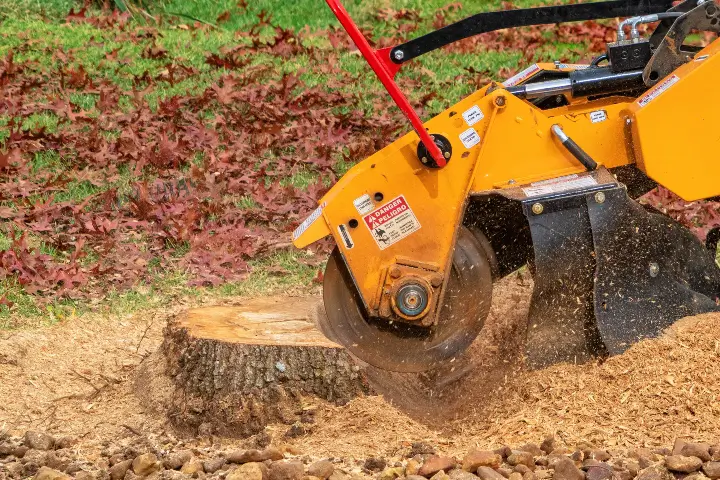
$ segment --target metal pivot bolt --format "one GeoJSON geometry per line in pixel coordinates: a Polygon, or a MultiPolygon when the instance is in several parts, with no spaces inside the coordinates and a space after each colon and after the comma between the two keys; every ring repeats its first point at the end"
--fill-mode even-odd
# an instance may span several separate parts
{"type": "Polygon", "coordinates": [[[504,107],[506,104],[506,98],[503,96],[499,96],[495,98],[495,105],[499,107],[504,107]]]}
{"type": "Polygon", "coordinates": [[[660,269],[659,265],[655,262],[651,262],[649,265],[649,273],[652,278],[657,277],[660,271],[660,269]]]}
{"type": "Polygon", "coordinates": [[[604,192],[597,192],[595,195],[595,199],[597,203],[604,203],[606,197],[604,192]]]}
{"type": "Polygon", "coordinates": [[[403,60],[404,56],[404,52],[401,50],[396,50],[393,55],[395,59],[395,60],[399,61],[403,60]]]}
{"type": "Polygon", "coordinates": [[[393,266],[392,268],[391,266],[389,273],[391,278],[395,278],[395,279],[400,277],[402,272],[401,271],[399,267],[395,266],[393,266]]]}
{"type": "Polygon", "coordinates": [[[538,215],[542,214],[544,210],[544,206],[540,203],[536,203],[532,205],[532,212],[537,215],[538,215]]]}

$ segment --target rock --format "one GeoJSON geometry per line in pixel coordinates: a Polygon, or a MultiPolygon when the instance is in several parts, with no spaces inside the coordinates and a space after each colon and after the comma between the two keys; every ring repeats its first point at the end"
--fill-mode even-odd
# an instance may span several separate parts
{"type": "MultiPolygon", "coordinates": [[[[335,469],[333,463],[328,460],[322,460],[312,463],[307,469],[308,476],[309,475],[325,479],[329,478],[334,472],[335,469]]],[[[400,476],[404,475],[404,468],[403,471],[400,476]]]]}
{"type": "Polygon", "coordinates": [[[65,449],[70,448],[78,442],[77,438],[70,436],[65,436],[55,440],[55,448],[60,449],[65,449]]]}
{"type": "Polygon", "coordinates": [[[206,473],[211,474],[216,472],[222,468],[226,463],[226,459],[221,457],[211,459],[203,461],[203,468],[206,473]]]}
{"type": "Polygon", "coordinates": [[[674,445],[672,451],[672,455],[680,455],[683,447],[688,443],[686,441],[679,438],[675,438],[674,445]]]}
{"type": "Polygon", "coordinates": [[[437,452],[434,446],[428,443],[424,442],[413,442],[408,456],[413,457],[416,455],[433,455],[437,452]]]}
{"type": "Polygon", "coordinates": [[[668,472],[667,469],[660,465],[656,465],[644,469],[640,471],[636,479],[637,480],[674,480],[673,475],[668,472]]]}
{"type": "Polygon", "coordinates": [[[638,448],[629,451],[628,454],[629,457],[638,460],[642,458],[653,459],[655,454],[650,450],[646,448],[638,448]]]}
{"type": "Polygon", "coordinates": [[[401,466],[397,467],[389,467],[385,468],[378,478],[378,480],[394,480],[398,478],[403,477],[405,473],[405,468],[401,466]]]}
{"type": "Polygon", "coordinates": [[[232,452],[226,456],[227,461],[231,463],[242,464],[252,462],[263,462],[267,460],[277,461],[278,460],[282,460],[284,457],[281,451],[274,447],[268,447],[263,450],[250,449],[245,451],[236,451],[232,452]]]}
{"type": "Polygon", "coordinates": [[[538,480],[534,472],[530,471],[522,475],[523,479],[524,480],[538,480]]]}
{"type": "Polygon", "coordinates": [[[133,462],[132,460],[125,460],[120,462],[119,462],[112,466],[109,471],[110,476],[111,480],[122,480],[125,476],[126,472],[128,471],[131,466],[133,462]]]}
{"type": "Polygon", "coordinates": [[[508,479],[509,480],[523,480],[523,476],[521,473],[517,472],[512,472],[514,473],[511,473],[508,479]]]}
{"type": "Polygon", "coordinates": [[[595,467],[601,467],[607,464],[604,464],[606,463],[590,458],[583,460],[582,467],[582,469],[587,470],[588,468],[595,467]]]}
{"type": "Polygon", "coordinates": [[[515,471],[509,468],[501,467],[495,470],[504,477],[504,478],[509,479],[510,474],[511,474],[515,471]]]}
{"type": "Polygon", "coordinates": [[[596,460],[603,462],[605,462],[611,459],[611,455],[605,450],[597,449],[592,449],[594,450],[590,450],[589,455],[586,457],[588,458],[596,460]]]}
{"type": "Polygon", "coordinates": [[[627,470],[623,469],[619,469],[615,468],[617,469],[613,469],[615,478],[617,480],[633,480],[636,476],[627,470]]]}
{"type": "Polygon", "coordinates": [[[34,477],[35,480],[70,480],[72,477],[64,473],[54,469],[44,466],[37,471],[34,477]]]}
{"type": "Polygon", "coordinates": [[[524,475],[531,472],[530,468],[523,464],[519,464],[513,467],[513,472],[516,472],[522,474],[520,475],[524,475]]]}
{"type": "Polygon", "coordinates": [[[304,475],[304,467],[302,462],[295,460],[283,460],[281,461],[274,461],[269,468],[269,480],[301,480],[304,475]]]}
{"type": "Polygon", "coordinates": [[[161,464],[159,463],[156,455],[152,453],[146,453],[139,455],[133,460],[132,465],[132,470],[136,475],[141,476],[146,476],[157,471],[161,469],[161,464]]]}
{"type": "Polygon", "coordinates": [[[109,465],[112,466],[116,464],[125,460],[127,459],[123,453],[118,453],[109,457],[108,462],[109,465]]]}
{"type": "Polygon", "coordinates": [[[713,480],[720,479],[720,461],[712,461],[704,464],[702,469],[706,476],[713,480]]]}
{"type": "Polygon", "coordinates": [[[536,477],[537,480],[547,480],[551,479],[553,475],[553,471],[546,469],[536,469],[534,473],[536,477]]]}
{"type": "Polygon", "coordinates": [[[328,480],[349,480],[350,476],[343,472],[339,470],[336,470],[331,476],[328,480]]]}
{"type": "Polygon", "coordinates": [[[29,449],[29,447],[22,445],[23,446],[18,446],[14,448],[11,452],[12,455],[19,459],[23,458],[26,453],[29,449]]]}
{"type": "Polygon", "coordinates": [[[682,479],[685,480],[708,480],[708,477],[704,475],[704,473],[700,471],[699,471],[688,474],[682,479]]]}
{"type": "MultiPolygon", "coordinates": [[[[187,462],[193,457],[192,451],[188,450],[179,450],[181,451],[174,452],[167,455],[163,462],[164,467],[168,469],[178,470],[187,462]]],[[[112,463],[112,456],[111,458],[111,465],[112,463]]]]}
{"type": "Polygon", "coordinates": [[[586,480],[611,480],[614,476],[613,468],[606,464],[602,464],[589,467],[586,472],[586,480]]]}
{"type": "Polygon", "coordinates": [[[184,464],[180,469],[181,473],[192,476],[196,474],[204,471],[203,463],[197,458],[193,457],[184,464]]]}
{"type": "Polygon", "coordinates": [[[543,441],[540,446],[540,449],[547,454],[550,454],[556,447],[556,441],[554,437],[555,436],[550,436],[543,440],[543,441]]]}
{"type": "Polygon", "coordinates": [[[581,463],[584,459],[585,457],[584,452],[580,450],[575,450],[570,456],[570,457],[573,461],[581,463]]]}
{"type": "Polygon", "coordinates": [[[667,468],[673,472],[690,473],[698,470],[702,467],[703,463],[699,458],[692,456],[673,455],[666,457],[665,462],[667,468]]]}
{"type": "Polygon", "coordinates": [[[494,450],[492,452],[498,454],[504,459],[508,458],[512,453],[512,451],[509,446],[504,446],[494,450]]]}
{"type": "Polygon", "coordinates": [[[386,463],[385,459],[377,457],[368,457],[365,461],[363,465],[365,469],[370,471],[377,472],[382,471],[386,467],[386,463]]]}
{"type": "Polygon", "coordinates": [[[405,480],[428,480],[426,478],[418,475],[407,475],[405,478],[405,480]]]}
{"type": "Polygon", "coordinates": [[[503,458],[501,455],[488,451],[473,449],[462,459],[462,469],[468,472],[476,471],[481,465],[495,469],[499,468],[502,462],[503,458]]]}
{"type": "Polygon", "coordinates": [[[430,480],[449,480],[449,476],[442,470],[440,470],[432,476],[430,480]]]}
{"type": "MultiPolygon", "coordinates": [[[[483,467],[478,468],[477,472],[477,476],[482,480],[505,480],[505,477],[495,470],[489,467],[483,467]]],[[[508,474],[512,476],[512,473],[508,474]]]]}
{"type": "Polygon", "coordinates": [[[24,445],[31,449],[42,450],[49,450],[53,448],[55,443],[54,438],[50,435],[43,432],[31,431],[27,431],[24,436],[23,441],[24,445]]]}
{"type": "Polygon", "coordinates": [[[74,476],[75,480],[95,480],[95,477],[90,473],[86,471],[82,471],[77,472],[74,476]]]}
{"type": "Polygon", "coordinates": [[[532,453],[533,457],[542,456],[545,452],[537,445],[533,443],[528,443],[518,448],[518,450],[527,452],[532,453]]]}
{"type": "Polygon", "coordinates": [[[418,474],[421,476],[429,478],[441,470],[446,471],[456,467],[456,462],[454,458],[435,455],[427,459],[420,468],[418,474]]]}
{"type": "Polygon", "coordinates": [[[413,476],[420,476],[416,474],[418,473],[420,467],[420,463],[413,459],[411,459],[407,461],[405,468],[405,475],[406,477],[413,476]]]}
{"type": "Polygon", "coordinates": [[[566,457],[567,458],[559,459],[555,464],[553,478],[555,480],[584,480],[585,474],[575,465],[574,461],[566,457]]]}
{"type": "Polygon", "coordinates": [[[261,451],[261,455],[265,461],[266,460],[278,461],[284,459],[284,455],[279,449],[275,447],[269,446],[261,451]]]}
{"type": "Polygon", "coordinates": [[[652,450],[652,453],[662,456],[667,456],[672,455],[672,450],[667,448],[662,447],[664,448],[656,448],[652,450]]]}
{"type": "Polygon", "coordinates": [[[710,445],[706,443],[687,443],[681,448],[680,455],[688,457],[695,457],[699,458],[704,462],[711,461],[711,456],[709,452],[710,448],[710,445]]]}
{"type": "Polygon", "coordinates": [[[711,461],[720,461],[720,445],[715,445],[710,448],[709,452],[711,457],[711,461]]]}
{"type": "Polygon", "coordinates": [[[525,465],[530,468],[533,468],[535,464],[533,455],[530,452],[515,450],[507,458],[507,463],[513,466],[521,464],[525,465]]]}
{"type": "Polygon", "coordinates": [[[228,473],[225,480],[263,480],[263,470],[260,463],[256,462],[243,463],[241,466],[235,468],[228,473]]]}
{"type": "Polygon", "coordinates": [[[538,466],[547,467],[549,464],[548,457],[546,456],[536,457],[535,462],[536,466],[538,466]]]}
{"type": "Polygon", "coordinates": [[[479,480],[479,477],[471,473],[461,469],[452,469],[448,474],[449,480],[479,480]]]}

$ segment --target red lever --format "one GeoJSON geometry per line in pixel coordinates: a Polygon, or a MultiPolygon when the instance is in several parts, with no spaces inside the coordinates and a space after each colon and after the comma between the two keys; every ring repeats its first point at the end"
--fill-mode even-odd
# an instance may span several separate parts
{"type": "Polygon", "coordinates": [[[435,162],[440,167],[444,167],[447,162],[439,148],[425,129],[421,120],[394,80],[394,76],[400,70],[400,65],[394,63],[389,57],[391,48],[374,50],[353,21],[339,0],[325,0],[331,9],[386,89],[396,104],[403,112],[408,119],[435,162]]]}

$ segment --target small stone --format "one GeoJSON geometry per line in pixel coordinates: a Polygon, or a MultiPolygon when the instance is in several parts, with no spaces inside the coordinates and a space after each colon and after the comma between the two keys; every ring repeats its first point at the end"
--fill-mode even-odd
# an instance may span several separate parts
{"type": "Polygon", "coordinates": [[[424,442],[413,442],[408,456],[412,457],[416,455],[433,455],[437,452],[434,446],[428,443],[424,442]]]}
{"type": "Polygon", "coordinates": [[[225,480],[263,480],[263,470],[260,463],[256,462],[243,463],[241,466],[235,468],[228,473],[225,480]]]}
{"type": "Polygon", "coordinates": [[[65,473],[72,475],[77,474],[77,473],[82,471],[83,470],[81,465],[77,462],[72,462],[64,469],[65,473]]]}
{"type": "Polygon", "coordinates": [[[227,462],[225,458],[219,457],[203,461],[203,468],[205,472],[211,474],[216,472],[222,468],[227,462]]]}
{"type": "Polygon", "coordinates": [[[502,462],[503,458],[501,455],[488,451],[473,449],[462,459],[462,469],[469,472],[476,471],[481,465],[495,469],[499,468],[502,462]]]}
{"type": "Polygon", "coordinates": [[[109,471],[110,476],[111,480],[121,480],[125,477],[126,473],[130,468],[133,462],[132,460],[126,460],[119,462],[112,466],[109,471]]]}
{"type": "Polygon", "coordinates": [[[141,476],[146,476],[154,472],[159,470],[161,467],[156,455],[152,453],[146,453],[137,456],[132,463],[132,470],[136,475],[141,476]]]}
{"type": "Polygon", "coordinates": [[[64,473],[54,469],[44,466],[37,471],[34,477],[35,480],[70,480],[72,477],[64,473]]]}
{"type": "Polygon", "coordinates": [[[407,475],[405,478],[405,480],[428,480],[426,478],[418,475],[407,475]]]}
{"type": "Polygon", "coordinates": [[[65,436],[55,440],[55,448],[60,449],[65,449],[70,448],[78,442],[77,438],[69,436],[65,436]]]}
{"type": "Polygon", "coordinates": [[[664,447],[660,447],[662,448],[656,448],[652,450],[652,453],[662,456],[667,456],[672,455],[672,450],[664,447]]]}
{"type": "Polygon", "coordinates": [[[420,466],[419,462],[413,459],[411,459],[407,461],[405,468],[405,473],[406,477],[413,476],[413,475],[418,476],[417,474],[419,470],[420,466]]]}
{"type": "Polygon", "coordinates": [[[665,462],[667,468],[672,471],[684,473],[690,473],[698,470],[702,467],[703,463],[699,458],[692,456],[673,455],[666,457],[665,462]]]}
{"type": "Polygon", "coordinates": [[[522,474],[520,475],[524,475],[531,472],[531,469],[527,466],[523,464],[519,464],[514,467],[513,466],[513,471],[522,474]]]}
{"type": "Polygon", "coordinates": [[[110,466],[114,466],[116,464],[125,460],[127,459],[123,453],[118,453],[109,457],[108,462],[110,466]]]}
{"type": "Polygon", "coordinates": [[[588,458],[583,461],[582,468],[585,470],[592,467],[600,467],[606,465],[606,464],[600,461],[590,458],[588,458]]]}
{"type": "Polygon", "coordinates": [[[180,470],[181,473],[191,476],[204,471],[203,463],[197,458],[193,457],[184,464],[182,466],[180,470]]]}
{"type": "MultiPolygon", "coordinates": [[[[165,468],[169,469],[178,470],[187,462],[193,457],[192,451],[188,450],[181,450],[176,452],[171,453],[163,460],[163,464],[165,468]]],[[[112,456],[111,458],[111,465],[112,463],[112,456]]]]}
{"type": "Polygon", "coordinates": [[[375,472],[382,471],[386,467],[386,463],[385,459],[377,457],[368,457],[365,461],[363,467],[367,470],[375,472]]]}
{"type": "Polygon", "coordinates": [[[720,478],[720,461],[712,461],[704,464],[703,467],[703,471],[708,478],[715,480],[720,478]]]}
{"type": "Polygon", "coordinates": [[[394,480],[398,478],[404,477],[405,471],[404,467],[400,466],[396,467],[389,467],[385,468],[378,478],[380,480],[394,480]]]}
{"type": "Polygon", "coordinates": [[[538,480],[547,480],[551,479],[553,475],[553,471],[546,469],[536,469],[534,473],[537,479],[538,480]]]}
{"type": "Polygon", "coordinates": [[[559,459],[555,464],[553,478],[555,480],[584,480],[585,474],[575,465],[574,461],[566,457],[567,458],[559,459]]]}
{"type": "Polygon", "coordinates": [[[653,459],[654,455],[652,451],[646,448],[639,448],[630,450],[628,454],[630,458],[635,458],[633,459],[639,460],[642,458],[653,459]]]}
{"type": "Polygon", "coordinates": [[[29,449],[29,447],[22,445],[23,446],[18,446],[12,449],[11,454],[14,456],[19,459],[23,458],[26,453],[29,449]]]}
{"type": "Polygon", "coordinates": [[[617,469],[613,469],[614,476],[616,480],[633,480],[636,476],[627,470],[623,469],[619,469],[615,468],[617,469]]]}
{"type": "Polygon", "coordinates": [[[515,466],[521,464],[528,466],[530,468],[534,468],[534,457],[530,452],[514,450],[511,455],[507,457],[507,461],[511,466],[515,466]]]}
{"type": "Polygon", "coordinates": [[[687,443],[686,441],[679,438],[675,438],[674,445],[672,451],[672,455],[680,455],[683,448],[687,443]]]}
{"type": "Polygon", "coordinates": [[[445,471],[452,469],[456,466],[456,460],[450,457],[440,456],[432,456],[426,460],[420,468],[418,474],[428,478],[432,476],[436,473],[442,470],[445,471]]]}
{"type": "Polygon", "coordinates": [[[74,475],[75,480],[95,480],[95,477],[90,473],[86,471],[81,470],[74,475]]]}
{"type": "Polygon", "coordinates": [[[527,452],[531,453],[534,457],[541,456],[545,453],[539,446],[533,443],[528,443],[518,448],[518,450],[527,452]]]}
{"type": "Polygon", "coordinates": [[[540,449],[547,454],[550,454],[556,447],[556,442],[555,437],[551,436],[548,436],[542,443],[541,442],[540,449]]]}
{"type": "Polygon", "coordinates": [[[707,476],[704,475],[702,471],[698,471],[689,474],[684,477],[683,480],[709,480],[707,476]]]}
{"type": "Polygon", "coordinates": [[[704,462],[711,461],[711,456],[709,452],[710,448],[710,445],[706,443],[687,443],[681,448],[680,455],[688,457],[695,457],[699,458],[704,462]]]}
{"type": "MultiPolygon", "coordinates": [[[[489,467],[479,467],[477,471],[477,476],[482,480],[504,480],[507,478],[502,475],[497,471],[489,467]]],[[[508,474],[512,476],[512,473],[508,474]]]]}
{"type": "Polygon", "coordinates": [[[534,472],[530,471],[523,474],[523,480],[537,480],[537,477],[536,477],[534,472]]]}
{"type": "Polygon", "coordinates": [[[336,470],[330,477],[328,480],[349,480],[350,476],[339,470],[336,470]]]}
{"type": "Polygon", "coordinates": [[[514,473],[511,473],[508,479],[509,480],[523,480],[523,476],[521,473],[517,472],[512,472],[514,473]]]}
{"type": "Polygon", "coordinates": [[[442,470],[439,471],[432,476],[430,480],[449,480],[449,476],[442,470]]]}
{"type": "Polygon", "coordinates": [[[512,453],[512,450],[507,446],[503,446],[499,448],[492,451],[494,453],[498,454],[504,459],[508,458],[512,453]]]}
{"type": "Polygon", "coordinates": [[[586,480],[611,480],[614,476],[614,472],[612,467],[606,464],[602,464],[589,467],[586,472],[586,480]]]}
{"type": "Polygon", "coordinates": [[[585,456],[583,451],[579,450],[575,450],[570,456],[571,459],[576,462],[580,462],[580,463],[584,460],[585,456]]]}
{"type": "Polygon", "coordinates": [[[269,480],[302,480],[304,473],[304,467],[301,461],[294,460],[284,460],[280,461],[276,461],[271,464],[269,468],[269,480]]]}
{"type": "Polygon", "coordinates": [[[594,450],[590,450],[589,455],[586,457],[588,458],[596,460],[603,462],[605,462],[611,459],[611,455],[605,450],[599,449],[592,449],[594,450]]]}
{"type": "Polygon", "coordinates": [[[449,480],[479,480],[479,477],[469,472],[465,471],[461,469],[452,469],[448,474],[449,480]]]}
{"type": "Polygon", "coordinates": [[[509,479],[510,474],[511,474],[515,471],[511,469],[505,467],[501,467],[495,470],[501,474],[504,478],[509,479]]]}
{"type": "Polygon", "coordinates": [[[41,450],[49,450],[53,448],[55,442],[54,438],[50,435],[43,432],[31,431],[27,431],[24,436],[23,441],[24,445],[32,449],[41,450]]]}
{"type": "Polygon", "coordinates": [[[711,457],[711,461],[720,461],[720,445],[715,445],[710,448],[709,452],[711,457]]]}
{"type": "Polygon", "coordinates": [[[636,480],[674,480],[674,476],[667,471],[667,469],[659,465],[656,465],[643,469],[637,476],[636,480]]]}
{"type": "Polygon", "coordinates": [[[548,457],[546,456],[540,456],[542,457],[537,457],[535,460],[535,464],[538,466],[547,467],[549,464],[548,457]]]}
{"type": "Polygon", "coordinates": [[[313,463],[308,467],[307,471],[308,475],[309,475],[325,479],[329,478],[334,472],[335,469],[333,463],[328,460],[321,460],[313,463]]]}

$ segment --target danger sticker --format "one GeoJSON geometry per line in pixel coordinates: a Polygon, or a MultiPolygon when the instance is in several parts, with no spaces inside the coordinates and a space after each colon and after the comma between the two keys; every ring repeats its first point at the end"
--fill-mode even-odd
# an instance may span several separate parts
{"type": "Polygon", "coordinates": [[[296,240],[322,215],[323,210],[326,206],[326,202],[323,202],[320,206],[309,215],[296,229],[293,233],[292,238],[294,242],[296,240]]]}
{"type": "Polygon", "coordinates": [[[460,134],[459,138],[465,147],[468,149],[480,143],[481,139],[477,132],[474,128],[470,128],[460,134]]]}
{"type": "Polygon", "coordinates": [[[638,100],[639,107],[644,107],[678,82],[681,78],[676,75],[672,75],[658,84],[653,89],[638,100]]]}
{"type": "Polygon", "coordinates": [[[463,113],[462,115],[468,126],[472,126],[483,119],[484,115],[480,108],[476,105],[475,105],[463,113]]]}
{"type": "Polygon", "coordinates": [[[527,197],[533,197],[563,192],[571,190],[589,187],[597,185],[599,183],[591,176],[579,177],[576,174],[564,177],[534,183],[530,186],[522,189],[524,193],[527,197]]]}
{"type": "Polygon", "coordinates": [[[394,244],[416,231],[421,227],[418,221],[403,195],[401,195],[363,217],[365,222],[380,250],[384,250],[394,244]]]}
{"type": "Polygon", "coordinates": [[[353,201],[354,206],[360,214],[366,214],[374,209],[374,203],[368,194],[364,194],[353,201]]]}
{"type": "Polygon", "coordinates": [[[510,87],[515,86],[521,83],[531,77],[532,75],[541,70],[537,64],[533,64],[533,65],[529,67],[503,82],[503,87],[510,87]]]}
{"type": "Polygon", "coordinates": [[[607,113],[603,110],[599,110],[597,111],[591,112],[589,116],[591,123],[599,123],[604,121],[607,120],[607,113]]]}

